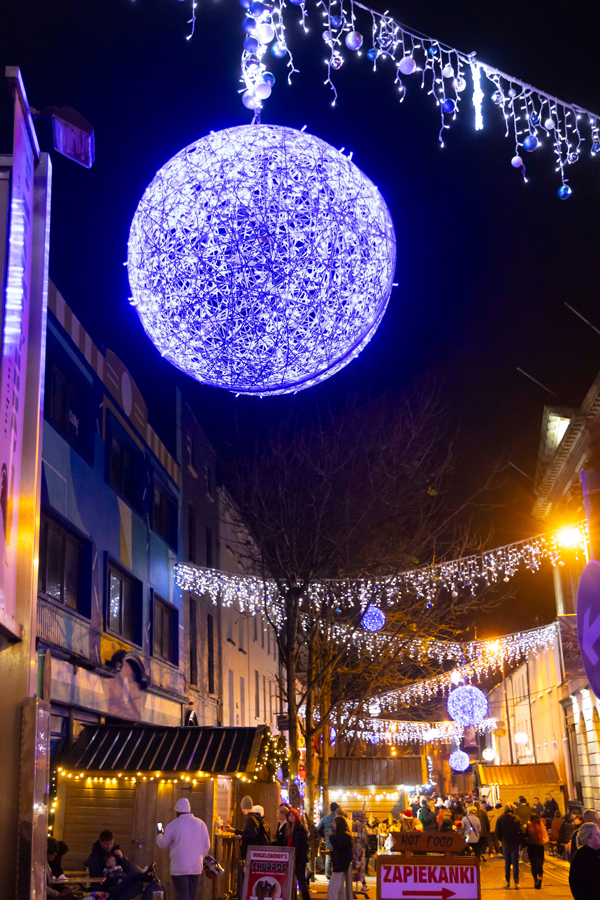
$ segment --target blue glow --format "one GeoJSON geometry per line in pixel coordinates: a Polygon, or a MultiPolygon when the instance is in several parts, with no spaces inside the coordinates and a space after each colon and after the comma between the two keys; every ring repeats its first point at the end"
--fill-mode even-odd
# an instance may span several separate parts
{"type": "Polygon", "coordinates": [[[461,750],[457,750],[450,754],[449,761],[450,765],[453,770],[459,772],[464,772],[470,766],[470,759],[467,753],[461,750]]]}
{"type": "Polygon", "coordinates": [[[452,719],[465,726],[477,725],[486,718],[488,707],[488,702],[482,691],[473,685],[461,685],[450,692],[447,705],[448,712],[452,719]]]}
{"type": "Polygon", "coordinates": [[[375,606],[369,605],[365,611],[361,619],[362,626],[367,630],[373,632],[377,632],[385,625],[386,617],[382,610],[375,606]]]}
{"type": "Polygon", "coordinates": [[[236,127],[208,135],[176,154],[157,174],[142,196],[131,226],[128,247],[128,273],[135,306],[146,332],[163,356],[196,380],[239,393],[266,395],[293,392],[312,386],[336,373],[358,355],[376,331],[386,309],[394,276],[396,245],[393,224],[385,202],[372,182],[345,155],[314,136],[288,128],[260,124],[236,127]]]}

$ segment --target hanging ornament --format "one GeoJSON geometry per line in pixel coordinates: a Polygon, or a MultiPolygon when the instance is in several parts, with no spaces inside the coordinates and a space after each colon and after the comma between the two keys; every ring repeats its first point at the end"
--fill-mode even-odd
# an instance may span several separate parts
{"type": "Polygon", "coordinates": [[[330,16],[330,23],[333,28],[338,29],[343,25],[344,20],[342,16],[336,15],[330,16]]]}
{"type": "Polygon", "coordinates": [[[569,198],[572,194],[572,190],[569,185],[563,184],[558,190],[558,197],[563,200],[569,198]]]}
{"type": "Polygon", "coordinates": [[[485,719],[488,707],[487,699],[480,689],[472,685],[461,685],[450,692],[447,704],[448,712],[452,719],[465,726],[477,725],[485,719]]]}
{"type": "Polygon", "coordinates": [[[515,155],[511,160],[511,165],[515,168],[519,168],[523,166],[524,165],[523,160],[519,155],[515,155]]]}
{"type": "Polygon", "coordinates": [[[381,609],[371,603],[362,615],[361,622],[362,627],[371,632],[376,632],[382,629],[385,624],[386,619],[385,615],[381,609]]]}
{"type": "Polygon", "coordinates": [[[323,32],[322,37],[325,42],[329,45],[331,45],[333,41],[332,33],[328,30],[327,30],[323,32]]]}
{"type": "Polygon", "coordinates": [[[529,735],[525,732],[517,732],[514,736],[514,740],[517,745],[522,746],[526,746],[529,742],[529,735]]]}
{"type": "MultiPolygon", "coordinates": [[[[349,158],[317,137],[289,128],[257,124],[216,131],[180,151],[158,171],[141,199],[132,222],[128,245],[128,269],[133,303],[147,333],[164,357],[196,380],[235,392],[262,396],[296,392],[325,380],[358,356],[374,334],[387,307],[395,269],[396,243],[392,220],[380,192],[349,158]],[[360,245],[360,267],[356,261],[357,241],[360,245]]],[[[250,90],[242,98],[249,109],[260,107],[260,99],[250,90]]]]}
{"type": "Polygon", "coordinates": [[[255,95],[254,91],[246,90],[242,96],[242,101],[245,107],[251,110],[257,109],[260,105],[260,100],[255,95]]]}
{"type": "Polygon", "coordinates": [[[447,99],[442,102],[442,106],[443,112],[447,114],[453,114],[456,110],[456,105],[454,100],[450,99],[447,99]]]}
{"type": "Polygon", "coordinates": [[[494,749],[490,747],[486,747],[483,751],[482,755],[485,760],[489,762],[494,760],[496,756],[496,753],[494,749]]]}
{"type": "Polygon", "coordinates": [[[539,124],[540,118],[539,114],[536,111],[532,112],[529,118],[531,123],[535,126],[539,124]]]}
{"type": "Polygon", "coordinates": [[[454,771],[463,772],[469,768],[470,764],[470,758],[463,750],[457,750],[450,754],[449,761],[451,767],[454,771]]]}
{"type": "Polygon", "coordinates": [[[530,152],[535,151],[538,146],[538,139],[533,135],[527,135],[523,141],[523,146],[526,151],[530,152]]]}
{"type": "Polygon", "coordinates": [[[508,92],[509,96],[509,97],[514,99],[517,95],[517,90],[511,87],[508,92]]]}
{"type": "Polygon", "coordinates": [[[416,69],[417,65],[414,59],[410,56],[406,56],[399,62],[399,68],[403,75],[409,75],[413,73],[416,69]]]}
{"type": "Polygon", "coordinates": [[[501,104],[503,102],[504,98],[504,97],[503,93],[499,90],[498,90],[493,93],[491,98],[493,102],[497,105],[501,104]]]}
{"type": "Polygon", "coordinates": [[[453,66],[449,62],[442,68],[442,74],[444,78],[454,78],[454,74],[455,74],[453,66]]]}
{"type": "Polygon", "coordinates": [[[246,33],[250,34],[254,34],[256,31],[256,26],[257,24],[255,19],[251,17],[246,17],[242,23],[242,28],[246,33]]]}
{"type": "Polygon", "coordinates": [[[376,60],[379,54],[378,55],[378,50],[374,48],[370,48],[367,52],[367,58],[372,61],[376,60]]]}
{"type": "Polygon", "coordinates": [[[462,76],[458,76],[453,82],[453,85],[456,91],[460,93],[465,90],[466,86],[466,80],[462,76]]]}
{"type": "Polygon", "coordinates": [[[455,670],[451,673],[450,679],[453,685],[458,685],[462,682],[462,677],[459,671],[455,670]]]}
{"type": "Polygon", "coordinates": [[[340,69],[343,63],[343,58],[338,54],[334,54],[331,59],[330,64],[333,69],[338,70],[340,69]]]}
{"type": "Polygon", "coordinates": [[[544,125],[545,129],[549,131],[553,130],[555,127],[555,122],[553,118],[549,117],[545,120],[544,125]]]}
{"type": "Polygon", "coordinates": [[[567,161],[569,164],[573,164],[577,162],[579,160],[579,156],[578,153],[574,152],[570,152],[567,157],[567,161]]]}
{"type": "Polygon", "coordinates": [[[304,0],[290,0],[290,2],[294,5],[300,6],[301,5],[304,3],[304,0]]]}
{"type": "Polygon", "coordinates": [[[281,58],[285,56],[287,52],[287,47],[283,42],[277,41],[271,45],[271,52],[273,56],[277,58],[281,58]]]}
{"type": "Polygon", "coordinates": [[[431,45],[428,50],[429,55],[433,57],[437,56],[439,51],[439,47],[436,45],[431,45]]]}
{"type": "Polygon", "coordinates": [[[252,16],[259,18],[265,11],[265,7],[261,1],[262,0],[253,0],[250,4],[249,10],[252,16]]]}
{"type": "Polygon", "coordinates": [[[263,81],[272,86],[274,85],[276,80],[274,74],[268,71],[265,71],[262,76],[263,81]]]}
{"type": "Polygon", "coordinates": [[[351,50],[355,51],[360,49],[363,43],[363,36],[357,31],[351,31],[346,35],[345,42],[346,46],[351,50]]]}
{"type": "Polygon", "coordinates": [[[267,81],[263,81],[256,85],[254,93],[261,101],[269,98],[271,94],[271,86],[267,81]]]}
{"type": "Polygon", "coordinates": [[[259,43],[257,39],[253,36],[249,36],[244,40],[243,45],[244,50],[252,54],[256,53],[259,48],[259,43]]]}
{"type": "Polygon", "coordinates": [[[369,702],[369,715],[375,718],[380,715],[381,709],[380,702],[376,699],[369,702]]]}
{"type": "Polygon", "coordinates": [[[592,144],[591,151],[593,155],[596,155],[599,151],[600,153],[600,142],[596,141],[595,140],[592,144]]]}
{"type": "Polygon", "coordinates": [[[257,25],[256,34],[258,38],[261,43],[266,45],[270,43],[275,38],[275,33],[274,29],[272,25],[267,23],[262,23],[257,25]]]}

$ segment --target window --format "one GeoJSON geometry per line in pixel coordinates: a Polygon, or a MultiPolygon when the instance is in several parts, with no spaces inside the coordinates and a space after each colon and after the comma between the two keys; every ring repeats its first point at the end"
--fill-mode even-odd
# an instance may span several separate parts
{"type": "Polygon", "coordinates": [[[196,512],[193,505],[189,503],[188,510],[188,560],[192,563],[196,563],[196,512]]]}
{"type": "Polygon", "coordinates": [[[108,629],[124,638],[125,640],[141,644],[141,618],[139,614],[141,606],[141,583],[124,572],[114,564],[109,563],[108,570],[108,629]]]}
{"type": "Polygon", "coordinates": [[[207,657],[208,679],[208,694],[215,694],[214,673],[214,624],[213,616],[209,614],[207,617],[207,657]]]}
{"type": "Polygon", "coordinates": [[[176,642],[177,638],[177,610],[168,604],[156,594],[154,594],[153,615],[153,649],[154,655],[174,664],[177,664],[176,642]]]}
{"type": "Polygon", "coordinates": [[[245,681],[244,677],[240,677],[240,707],[241,719],[240,723],[243,728],[245,725],[245,681]]]}
{"type": "Polygon", "coordinates": [[[255,670],[255,718],[260,718],[260,675],[258,671],[259,670],[255,670]]]}
{"type": "Polygon", "coordinates": [[[78,610],[81,588],[82,542],[52,519],[42,514],[40,525],[39,565],[38,576],[38,592],[74,610],[78,610]]]}
{"type": "Polygon", "coordinates": [[[212,531],[209,527],[206,530],[206,565],[209,569],[213,567],[213,538],[212,531]]]}
{"type": "Polygon", "coordinates": [[[245,652],[244,641],[245,620],[243,616],[241,616],[238,622],[238,626],[239,644],[238,648],[240,652],[245,652]]]}
{"type": "Polygon", "coordinates": [[[195,450],[193,438],[188,434],[186,437],[186,463],[190,469],[194,470],[195,466],[195,450]]]}
{"type": "Polygon", "coordinates": [[[272,684],[269,680],[269,723],[272,728],[273,722],[273,708],[272,699],[273,701],[272,694],[272,684]]]}
{"type": "Polygon", "coordinates": [[[270,657],[271,649],[271,635],[270,628],[268,628],[267,631],[267,653],[270,657]]]}
{"type": "Polygon", "coordinates": [[[198,659],[197,636],[197,604],[195,599],[190,596],[189,601],[189,630],[190,652],[190,683],[194,685],[198,685],[198,659]]]}
{"type": "Polygon", "coordinates": [[[234,695],[234,672],[230,669],[228,670],[229,706],[229,725],[234,727],[235,723],[234,695]]]}
{"type": "Polygon", "coordinates": [[[74,448],[84,452],[89,450],[89,443],[86,412],[86,391],[83,383],[69,367],[60,365],[50,356],[47,371],[46,406],[46,416],[74,448]]]}
{"type": "Polygon", "coordinates": [[[264,721],[266,721],[267,713],[266,689],[266,677],[267,676],[263,675],[263,713],[264,721]]]}
{"type": "Polygon", "coordinates": [[[178,508],[177,504],[165,486],[155,476],[154,481],[153,520],[153,530],[165,540],[173,549],[177,549],[177,528],[178,508]]]}
{"type": "Polygon", "coordinates": [[[209,497],[213,497],[215,486],[214,481],[214,477],[212,467],[208,464],[206,464],[205,467],[206,491],[209,497]]]}
{"type": "Polygon", "coordinates": [[[261,648],[264,649],[265,645],[265,629],[263,620],[261,614],[260,618],[261,638],[261,648]]]}
{"type": "Polygon", "coordinates": [[[138,511],[141,506],[141,493],[143,465],[143,458],[141,453],[119,428],[111,416],[111,426],[108,432],[107,441],[107,480],[110,486],[138,511]]]}
{"type": "Polygon", "coordinates": [[[253,619],[253,638],[254,642],[257,642],[258,638],[258,616],[256,613],[253,619]]]}

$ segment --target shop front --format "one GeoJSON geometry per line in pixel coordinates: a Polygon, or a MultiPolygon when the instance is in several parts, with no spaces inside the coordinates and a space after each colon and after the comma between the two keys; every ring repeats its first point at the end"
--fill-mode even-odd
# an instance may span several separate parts
{"type": "Polygon", "coordinates": [[[391,824],[392,817],[398,819],[408,804],[407,800],[416,789],[428,782],[426,756],[415,756],[397,757],[370,757],[354,758],[334,757],[329,759],[329,799],[338,803],[346,813],[365,813],[367,818],[371,817],[380,821],[387,818],[391,824]]]}

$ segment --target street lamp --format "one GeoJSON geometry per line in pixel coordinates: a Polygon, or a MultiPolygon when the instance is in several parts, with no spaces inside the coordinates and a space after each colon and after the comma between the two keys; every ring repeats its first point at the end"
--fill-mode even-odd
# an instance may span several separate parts
{"type": "Polygon", "coordinates": [[[583,541],[582,531],[579,527],[572,525],[565,525],[556,532],[556,541],[561,547],[568,548],[575,548],[582,545],[583,541]]]}

